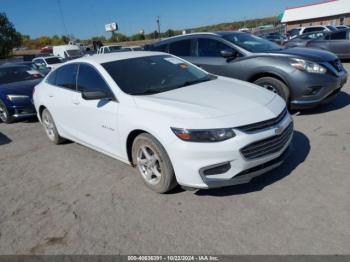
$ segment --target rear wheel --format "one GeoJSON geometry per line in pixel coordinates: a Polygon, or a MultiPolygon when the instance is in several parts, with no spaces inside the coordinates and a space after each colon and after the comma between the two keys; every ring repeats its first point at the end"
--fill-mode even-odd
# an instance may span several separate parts
{"type": "Polygon", "coordinates": [[[48,137],[53,143],[58,144],[59,144],[65,141],[65,139],[60,136],[57,130],[56,126],[52,117],[50,113],[47,109],[44,109],[41,116],[42,124],[46,133],[48,137]]]}
{"type": "Polygon", "coordinates": [[[171,190],[177,185],[173,168],[169,158],[164,148],[159,141],[152,136],[148,134],[144,133],[136,137],[133,144],[132,149],[132,156],[133,162],[147,187],[158,193],[165,193],[171,190]]]}
{"type": "Polygon", "coordinates": [[[254,82],[254,83],[268,90],[277,94],[283,98],[286,102],[288,102],[290,94],[289,90],[286,84],[284,83],[280,80],[276,78],[272,77],[263,77],[258,79],[254,82]]]}
{"type": "Polygon", "coordinates": [[[10,114],[6,106],[2,100],[0,100],[0,117],[1,121],[8,124],[14,121],[14,119],[10,114]]]}

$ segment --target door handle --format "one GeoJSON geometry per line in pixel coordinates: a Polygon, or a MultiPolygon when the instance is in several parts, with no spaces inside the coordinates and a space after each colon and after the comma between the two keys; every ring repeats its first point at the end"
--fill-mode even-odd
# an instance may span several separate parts
{"type": "Polygon", "coordinates": [[[55,96],[53,94],[49,94],[47,95],[51,98],[55,96]]]}
{"type": "Polygon", "coordinates": [[[73,101],[72,100],[73,104],[78,105],[81,103],[78,101],[73,101]]]}

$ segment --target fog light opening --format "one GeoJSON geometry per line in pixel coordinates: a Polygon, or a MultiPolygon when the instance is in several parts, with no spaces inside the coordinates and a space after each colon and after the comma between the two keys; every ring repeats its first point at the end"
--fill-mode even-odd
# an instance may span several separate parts
{"type": "Polygon", "coordinates": [[[207,176],[214,175],[218,175],[223,174],[227,172],[231,169],[231,165],[230,162],[226,162],[228,163],[224,163],[208,167],[203,168],[202,171],[203,175],[207,176]]]}

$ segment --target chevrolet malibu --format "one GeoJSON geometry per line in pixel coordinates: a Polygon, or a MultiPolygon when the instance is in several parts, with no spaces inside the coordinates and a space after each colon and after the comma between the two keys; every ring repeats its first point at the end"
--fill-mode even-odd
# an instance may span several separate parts
{"type": "Polygon", "coordinates": [[[52,71],[35,89],[34,102],[38,116],[49,139],[56,144],[68,139],[84,145],[136,167],[145,184],[154,191],[161,193],[167,192],[178,184],[188,188],[208,188],[247,183],[253,178],[280,165],[287,156],[293,133],[293,122],[286,108],[286,104],[278,95],[246,82],[212,75],[180,58],[167,54],[155,52],[125,52],[86,57],[69,62],[52,71]]]}

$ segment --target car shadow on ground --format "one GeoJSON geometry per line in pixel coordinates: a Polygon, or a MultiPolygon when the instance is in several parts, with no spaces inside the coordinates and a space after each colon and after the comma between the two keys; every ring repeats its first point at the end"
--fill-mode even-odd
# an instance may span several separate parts
{"type": "Polygon", "coordinates": [[[11,143],[12,141],[11,139],[2,133],[0,131],[0,146],[3,145],[11,143]]]}
{"type": "Polygon", "coordinates": [[[298,114],[299,115],[305,115],[320,114],[324,113],[338,110],[347,107],[350,103],[350,96],[348,93],[341,91],[334,100],[327,104],[321,105],[318,107],[313,109],[305,110],[297,111],[299,110],[293,110],[290,112],[294,115],[298,114]]]}
{"type": "Polygon", "coordinates": [[[292,173],[299,165],[305,161],[309,153],[311,148],[309,139],[302,133],[298,131],[295,131],[292,146],[291,154],[281,166],[267,173],[253,179],[250,183],[228,187],[220,188],[216,189],[202,190],[198,190],[195,194],[199,196],[211,196],[220,197],[245,194],[262,190],[266,187],[284,178],[292,173]]]}

